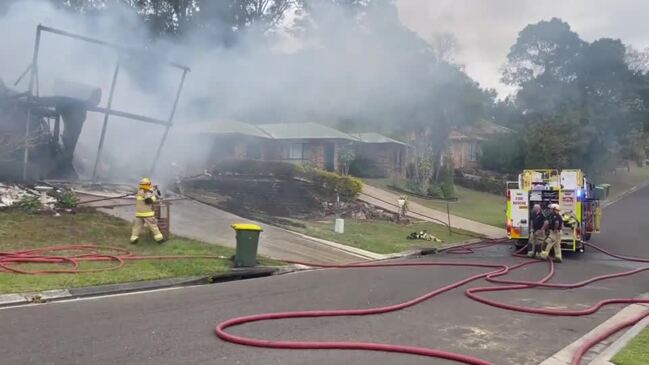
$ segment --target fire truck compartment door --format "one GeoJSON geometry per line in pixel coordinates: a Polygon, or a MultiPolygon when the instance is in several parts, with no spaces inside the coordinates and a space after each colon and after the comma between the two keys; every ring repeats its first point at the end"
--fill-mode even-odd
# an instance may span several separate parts
{"type": "Polygon", "coordinates": [[[511,225],[511,238],[529,238],[529,199],[527,190],[517,189],[512,189],[510,192],[510,199],[508,203],[509,205],[508,209],[510,213],[509,217],[511,225]]]}

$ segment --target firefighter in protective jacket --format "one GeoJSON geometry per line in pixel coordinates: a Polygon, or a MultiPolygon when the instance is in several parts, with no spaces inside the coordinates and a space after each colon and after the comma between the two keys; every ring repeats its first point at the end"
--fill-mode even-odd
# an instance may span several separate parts
{"type": "Polygon", "coordinates": [[[562,230],[564,222],[560,212],[559,204],[552,204],[549,206],[552,212],[551,212],[548,218],[549,225],[548,229],[549,229],[546,248],[541,253],[541,258],[546,259],[549,255],[551,251],[554,251],[554,262],[562,262],[561,242],[562,230]]]}
{"type": "Polygon", "coordinates": [[[147,226],[150,231],[151,231],[156,242],[161,243],[164,241],[164,237],[158,226],[153,206],[158,199],[154,190],[158,190],[152,185],[150,178],[144,178],[140,181],[138,191],[136,195],[135,215],[135,219],[130,240],[131,244],[136,244],[143,226],[147,226]]]}

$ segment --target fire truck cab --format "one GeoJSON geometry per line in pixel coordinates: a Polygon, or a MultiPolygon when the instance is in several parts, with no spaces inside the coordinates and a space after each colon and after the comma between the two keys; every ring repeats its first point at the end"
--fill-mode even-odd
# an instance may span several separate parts
{"type": "Polygon", "coordinates": [[[583,252],[584,248],[583,243],[591,239],[591,233],[600,233],[601,215],[600,201],[597,196],[594,185],[589,182],[581,170],[571,169],[567,170],[524,170],[518,177],[518,181],[507,182],[506,223],[508,238],[516,241],[517,246],[521,247],[527,244],[530,234],[530,218],[533,206],[539,203],[545,215],[549,215],[548,206],[554,203],[560,205],[560,212],[565,221],[563,229],[561,246],[562,250],[583,252]]]}

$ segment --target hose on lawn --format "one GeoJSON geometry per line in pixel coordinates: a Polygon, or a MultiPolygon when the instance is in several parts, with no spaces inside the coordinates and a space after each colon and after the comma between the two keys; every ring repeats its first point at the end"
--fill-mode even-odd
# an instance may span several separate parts
{"type": "Polygon", "coordinates": [[[218,259],[227,259],[227,257],[214,255],[155,255],[149,256],[135,255],[132,251],[119,247],[88,244],[71,244],[46,247],[28,250],[0,252],[0,272],[5,272],[19,274],[41,275],[46,274],[76,274],[101,272],[121,269],[127,261],[158,260],[218,259]],[[115,262],[110,266],[87,269],[80,269],[81,262],[115,262]],[[21,266],[28,264],[48,264],[65,266],[61,268],[53,268],[38,270],[25,269],[21,266]],[[75,253],[70,255],[65,253],[75,253]]]}
{"type": "MultiPolygon", "coordinates": [[[[615,298],[603,300],[587,308],[579,310],[564,310],[513,305],[482,297],[478,293],[522,290],[536,288],[567,289],[583,287],[594,282],[633,275],[649,270],[649,267],[598,276],[575,283],[548,283],[555,274],[554,262],[531,259],[522,254],[524,247],[513,254],[524,261],[511,265],[504,265],[473,262],[437,261],[415,262],[375,262],[344,265],[323,265],[298,262],[299,264],[324,268],[347,269],[360,269],[435,266],[484,268],[489,270],[463,279],[401,303],[387,306],[360,309],[294,311],[251,315],[233,318],[217,324],[215,332],[220,339],[237,344],[265,348],[315,350],[327,349],[350,350],[361,350],[409,354],[449,360],[471,365],[494,365],[489,361],[462,354],[430,348],[367,342],[331,341],[284,341],[253,338],[231,334],[225,331],[229,328],[249,323],[280,319],[375,315],[388,313],[404,309],[418,304],[449,291],[478,280],[483,280],[500,285],[484,287],[472,287],[465,290],[465,295],[472,300],[494,307],[510,311],[550,316],[583,316],[595,313],[604,306],[616,304],[649,303],[649,299],[631,298],[615,298]],[[548,271],[546,275],[537,281],[509,280],[502,278],[518,268],[547,263],[548,271]]],[[[584,355],[590,347],[622,329],[632,325],[649,315],[649,310],[644,315],[633,318],[621,325],[611,329],[597,338],[581,346],[573,357],[571,365],[579,365],[584,355]]],[[[445,250],[450,254],[471,254],[476,250],[506,243],[502,241],[492,241],[465,245],[445,250]]],[[[649,263],[649,259],[624,256],[611,253],[592,244],[587,245],[602,253],[621,260],[649,263]]]]}

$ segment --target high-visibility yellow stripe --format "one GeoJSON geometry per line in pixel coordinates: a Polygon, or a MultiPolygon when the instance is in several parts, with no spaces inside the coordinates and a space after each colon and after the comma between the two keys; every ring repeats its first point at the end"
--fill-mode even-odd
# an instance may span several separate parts
{"type": "Polygon", "coordinates": [[[136,200],[141,201],[145,200],[146,199],[142,196],[138,196],[137,195],[136,200]]]}
{"type": "Polygon", "coordinates": [[[135,216],[139,218],[146,218],[153,217],[155,216],[155,212],[151,211],[147,212],[137,212],[135,216]]]}
{"type": "Polygon", "coordinates": [[[150,199],[154,202],[158,201],[157,200],[156,196],[151,196],[150,199]]]}

